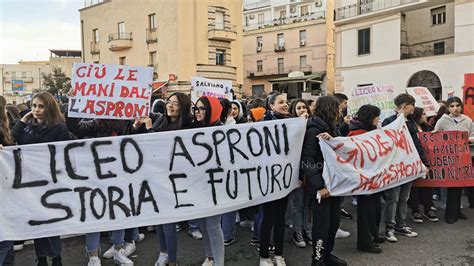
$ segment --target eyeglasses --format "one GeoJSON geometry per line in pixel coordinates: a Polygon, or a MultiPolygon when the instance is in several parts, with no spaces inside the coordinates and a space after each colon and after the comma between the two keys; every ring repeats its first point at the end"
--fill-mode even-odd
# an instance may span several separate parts
{"type": "Polygon", "coordinates": [[[168,104],[174,106],[180,106],[180,103],[177,101],[173,101],[167,100],[166,102],[167,106],[168,104]]]}
{"type": "Polygon", "coordinates": [[[194,106],[193,108],[192,106],[192,111],[195,112],[202,112],[206,111],[206,108],[204,106],[198,107],[194,106]]]}

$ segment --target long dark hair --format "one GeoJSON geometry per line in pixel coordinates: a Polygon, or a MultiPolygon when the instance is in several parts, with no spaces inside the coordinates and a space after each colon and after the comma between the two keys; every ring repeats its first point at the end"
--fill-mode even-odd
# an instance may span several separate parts
{"type": "Polygon", "coordinates": [[[309,105],[306,100],[299,98],[300,99],[296,99],[292,100],[289,109],[290,109],[290,113],[292,117],[297,117],[296,110],[297,104],[300,103],[304,103],[306,107],[308,115],[309,116],[311,116],[311,112],[309,108],[309,105]]]}
{"type": "Polygon", "coordinates": [[[430,124],[431,126],[435,126],[438,120],[445,114],[449,114],[448,107],[446,105],[442,105],[438,110],[437,114],[430,120],[430,124]]]}
{"type": "MultiPolygon", "coordinates": [[[[206,111],[205,116],[205,117],[204,121],[200,122],[203,125],[208,126],[210,121],[211,116],[210,103],[207,97],[200,97],[196,102],[195,106],[197,106],[198,101],[199,102],[203,102],[202,103],[206,111]]],[[[194,113],[194,119],[197,123],[197,120],[194,113]]]]}
{"type": "Polygon", "coordinates": [[[323,96],[319,98],[318,98],[316,106],[316,108],[314,116],[318,116],[319,117],[333,130],[335,129],[337,120],[339,113],[339,102],[335,97],[331,96],[323,96]]]}
{"type": "Polygon", "coordinates": [[[32,101],[33,103],[33,100],[38,99],[42,101],[44,105],[43,123],[48,127],[52,127],[60,123],[64,122],[64,118],[60,110],[59,105],[54,98],[53,95],[48,92],[39,92],[33,96],[32,101]]]}
{"type": "Polygon", "coordinates": [[[360,107],[355,116],[356,119],[363,124],[373,129],[377,127],[373,125],[373,121],[376,117],[380,117],[381,111],[378,107],[373,105],[368,104],[360,107]]]}
{"type": "MultiPolygon", "coordinates": [[[[191,107],[192,103],[190,99],[190,97],[183,93],[179,92],[175,92],[168,97],[167,100],[168,102],[171,97],[176,96],[180,105],[180,114],[178,119],[177,120],[177,129],[182,129],[183,127],[187,127],[189,126],[192,119],[191,118],[191,107]]],[[[158,131],[162,131],[167,129],[171,122],[171,117],[168,116],[167,109],[165,109],[163,122],[159,125],[157,129],[158,131]]]]}
{"type": "Polygon", "coordinates": [[[3,141],[2,145],[10,145],[14,144],[14,141],[12,136],[11,133],[9,125],[9,121],[6,110],[6,99],[2,96],[0,96],[0,137],[3,141]]]}
{"type": "Polygon", "coordinates": [[[422,124],[421,123],[421,120],[424,109],[419,107],[415,107],[414,113],[408,116],[408,117],[412,119],[418,125],[422,124]]]}
{"type": "Polygon", "coordinates": [[[7,104],[6,107],[7,114],[10,121],[16,121],[21,119],[21,116],[18,109],[15,105],[9,104],[7,104]]]}

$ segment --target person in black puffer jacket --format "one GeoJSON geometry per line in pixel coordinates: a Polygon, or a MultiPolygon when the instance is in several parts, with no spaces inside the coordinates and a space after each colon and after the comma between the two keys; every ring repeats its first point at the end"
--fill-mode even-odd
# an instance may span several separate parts
{"type": "Polygon", "coordinates": [[[335,236],[340,224],[340,218],[339,214],[341,201],[341,197],[332,197],[327,189],[322,176],[323,170],[324,160],[320,146],[318,137],[328,139],[338,136],[336,129],[336,124],[339,111],[339,103],[334,97],[328,96],[322,96],[317,101],[315,114],[308,121],[307,128],[304,139],[302,154],[302,169],[307,179],[307,184],[305,184],[312,209],[313,216],[312,237],[313,254],[312,257],[312,266],[321,265],[347,265],[347,263],[332,254],[335,240],[335,236]],[[317,198],[318,192],[321,198],[320,202],[317,198]]]}

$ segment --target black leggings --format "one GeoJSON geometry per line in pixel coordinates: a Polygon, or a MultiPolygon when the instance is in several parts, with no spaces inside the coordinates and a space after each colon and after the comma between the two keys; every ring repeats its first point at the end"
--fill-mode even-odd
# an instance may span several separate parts
{"type": "Polygon", "coordinates": [[[357,196],[357,249],[368,249],[374,246],[375,243],[374,240],[379,237],[379,226],[381,218],[381,211],[382,207],[381,202],[381,193],[374,193],[376,194],[369,195],[357,196]]]}
{"type": "Polygon", "coordinates": [[[284,197],[284,198],[263,204],[263,217],[260,229],[260,249],[259,253],[261,258],[269,258],[269,252],[270,236],[273,227],[273,239],[275,247],[275,255],[279,256],[283,256],[283,247],[285,228],[285,214],[287,207],[288,200],[288,196],[284,197]]]}
{"type": "Polygon", "coordinates": [[[312,236],[313,252],[312,259],[317,262],[324,262],[328,254],[331,253],[334,247],[335,236],[340,224],[340,215],[341,197],[331,197],[326,199],[322,199],[319,204],[315,199],[311,202],[313,217],[312,236]]]}

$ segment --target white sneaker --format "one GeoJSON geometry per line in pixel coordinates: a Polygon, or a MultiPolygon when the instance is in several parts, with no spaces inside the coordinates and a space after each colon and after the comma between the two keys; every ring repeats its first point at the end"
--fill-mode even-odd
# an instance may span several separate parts
{"type": "Polygon", "coordinates": [[[209,259],[210,258],[206,258],[202,264],[202,266],[212,266],[214,265],[214,261],[209,259]]]}
{"type": "Polygon", "coordinates": [[[351,200],[351,204],[354,206],[357,206],[358,202],[357,201],[357,197],[353,196],[352,196],[351,200]]]}
{"type": "Polygon", "coordinates": [[[126,256],[124,248],[119,250],[115,250],[113,258],[115,264],[123,266],[132,266],[134,265],[133,261],[132,261],[126,256]]]}
{"type": "Polygon", "coordinates": [[[395,236],[395,232],[392,230],[390,230],[386,232],[386,237],[387,241],[392,242],[394,243],[398,241],[397,237],[395,236]]]}
{"type": "Polygon", "coordinates": [[[138,234],[138,239],[135,240],[135,242],[139,242],[145,239],[145,234],[141,233],[138,234]]]}
{"type": "Polygon", "coordinates": [[[99,257],[97,256],[90,256],[89,259],[87,266],[101,266],[101,261],[99,257]]]}
{"type": "Polygon", "coordinates": [[[275,265],[278,266],[286,266],[286,264],[285,259],[281,256],[275,256],[274,259],[275,265]]]}
{"type": "Polygon", "coordinates": [[[13,249],[15,250],[13,251],[19,251],[23,250],[24,246],[24,244],[17,244],[19,245],[14,245],[13,249]]]}
{"type": "Polygon", "coordinates": [[[146,228],[147,232],[151,232],[155,231],[155,226],[147,226],[146,228]]]}
{"type": "Polygon", "coordinates": [[[115,251],[115,249],[113,245],[105,252],[104,252],[102,256],[104,259],[108,259],[113,258],[115,251]]]}
{"type": "Polygon", "coordinates": [[[193,237],[193,239],[199,240],[203,238],[202,233],[201,234],[200,230],[194,230],[192,231],[188,230],[188,234],[192,237],[193,237]]]}
{"type": "Polygon", "coordinates": [[[274,266],[273,260],[270,258],[260,258],[259,266],[274,266]]]}
{"type": "Polygon", "coordinates": [[[136,250],[136,248],[135,241],[132,241],[132,243],[125,243],[124,245],[125,255],[128,257],[133,254],[136,250]]]}
{"type": "Polygon", "coordinates": [[[350,232],[342,230],[343,229],[339,228],[336,233],[336,234],[335,238],[337,239],[346,238],[350,237],[350,232]]]}
{"type": "Polygon", "coordinates": [[[160,252],[159,256],[156,262],[155,261],[155,266],[166,266],[168,264],[169,260],[168,254],[166,253],[160,252]]]}
{"type": "Polygon", "coordinates": [[[253,226],[253,222],[248,220],[243,220],[245,221],[242,221],[238,224],[242,227],[247,228],[251,228],[253,226]]]}

